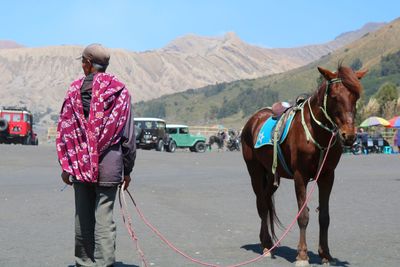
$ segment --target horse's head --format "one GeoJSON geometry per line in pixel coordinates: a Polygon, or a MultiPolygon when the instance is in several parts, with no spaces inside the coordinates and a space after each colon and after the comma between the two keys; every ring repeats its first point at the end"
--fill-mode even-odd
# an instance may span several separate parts
{"type": "Polygon", "coordinates": [[[319,71],[327,81],[321,86],[325,86],[325,88],[322,108],[325,109],[327,117],[335,124],[336,124],[339,131],[340,136],[346,145],[352,145],[356,137],[355,132],[354,118],[356,113],[356,103],[359,98],[362,91],[362,86],[359,80],[367,73],[367,70],[354,72],[350,67],[339,66],[338,71],[334,72],[318,67],[319,71]]]}

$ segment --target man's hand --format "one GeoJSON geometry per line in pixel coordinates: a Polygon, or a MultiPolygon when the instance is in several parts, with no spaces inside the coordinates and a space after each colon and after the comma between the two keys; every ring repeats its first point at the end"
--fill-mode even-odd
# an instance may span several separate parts
{"type": "Polygon", "coordinates": [[[61,177],[64,183],[68,185],[72,185],[73,184],[70,180],[69,177],[70,179],[70,174],[64,171],[63,171],[61,175],[61,177]]]}
{"type": "Polygon", "coordinates": [[[130,175],[124,175],[123,188],[123,190],[126,190],[128,187],[131,181],[131,179],[130,175]]]}

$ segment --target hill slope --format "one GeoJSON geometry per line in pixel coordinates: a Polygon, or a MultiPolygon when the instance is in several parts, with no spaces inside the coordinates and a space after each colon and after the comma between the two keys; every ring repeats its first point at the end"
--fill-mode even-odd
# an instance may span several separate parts
{"type": "Polygon", "coordinates": [[[382,57],[393,55],[400,50],[400,18],[373,33],[365,34],[358,40],[318,60],[300,68],[283,73],[250,80],[243,80],[204,87],[196,91],[191,90],[147,102],[142,102],[137,105],[135,112],[139,115],[166,117],[169,121],[196,124],[223,123],[229,125],[238,126],[242,125],[248,116],[261,107],[270,105],[277,100],[293,100],[298,94],[311,92],[315,90],[319,78],[318,65],[335,70],[340,61],[347,65],[357,65],[371,70],[366,78],[362,80],[367,98],[371,96],[384,82],[391,81],[400,85],[400,68],[395,66],[389,75],[382,75],[382,57]]]}
{"type": "MultiPolygon", "coordinates": [[[[284,72],[304,65],[348,43],[362,34],[378,29],[383,24],[370,24],[357,31],[345,34],[326,44],[284,49],[273,49],[263,48],[247,44],[233,33],[229,33],[221,37],[211,37],[187,36],[177,39],[162,49],[137,53],[119,49],[112,50],[111,64],[108,71],[117,75],[127,86],[133,94],[135,101],[146,100],[192,88],[197,88],[218,82],[227,82],[239,79],[255,78],[271,74],[284,72]]],[[[48,124],[56,120],[59,109],[67,88],[71,81],[81,75],[80,63],[74,59],[80,55],[83,48],[75,46],[60,46],[54,47],[0,49],[0,105],[24,105],[36,113],[35,119],[40,119],[42,124],[48,124]]]]}

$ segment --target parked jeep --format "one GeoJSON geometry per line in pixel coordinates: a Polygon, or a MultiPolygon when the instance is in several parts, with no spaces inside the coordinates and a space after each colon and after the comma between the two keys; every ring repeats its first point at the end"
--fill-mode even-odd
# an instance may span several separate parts
{"type": "Polygon", "coordinates": [[[171,150],[175,150],[177,148],[189,148],[190,151],[195,152],[206,152],[206,137],[199,135],[191,135],[189,132],[189,127],[185,125],[171,124],[167,124],[166,127],[170,140],[169,146],[167,149],[171,150]]]}
{"type": "Polygon", "coordinates": [[[155,149],[158,151],[164,151],[165,144],[168,142],[168,136],[166,133],[166,127],[165,129],[166,124],[164,120],[157,118],[139,118],[134,118],[135,125],[136,144],[138,148],[147,149],[155,149]]]}
{"type": "Polygon", "coordinates": [[[12,143],[16,144],[33,145],[38,145],[38,139],[36,133],[33,132],[33,118],[32,113],[23,107],[4,107],[0,109],[0,143],[4,143],[8,144],[12,143]]]}

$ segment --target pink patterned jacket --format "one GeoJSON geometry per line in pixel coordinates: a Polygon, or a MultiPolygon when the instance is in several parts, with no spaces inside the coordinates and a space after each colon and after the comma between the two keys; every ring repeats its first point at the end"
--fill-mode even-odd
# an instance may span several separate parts
{"type": "Polygon", "coordinates": [[[73,82],[70,87],[64,100],[59,119],[57,130],[56,146],[59,161],[63,170],[75,177],[77,181],[94,183],[98,182],[99,170],[99,158],[106,149],[119,142],[130,112],[131,104],[129,93],[124,84],[117,80],[115,76],[105,73],[97,73],[93,78],[92,96],[89,115],[88,119],[85,119],[81,97],[80,89],[83,83],[84,77],[73,82]]]}

